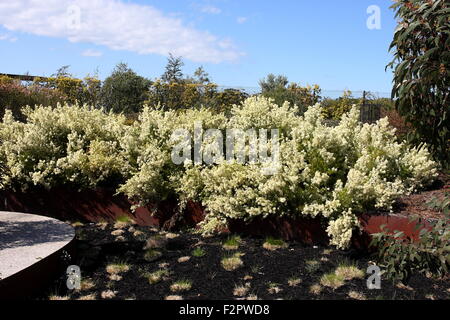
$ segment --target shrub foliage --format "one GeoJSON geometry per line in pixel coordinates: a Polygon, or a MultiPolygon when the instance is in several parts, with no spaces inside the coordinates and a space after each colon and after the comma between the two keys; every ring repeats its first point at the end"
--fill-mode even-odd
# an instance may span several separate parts
{"type": "MultiPolygon", "coordinates": [[[[395,281],[407,281],[412,274],[416,272],[424,274],[428,272],[440,276],[448,275],[450,266],[450,215],[447,213],[445,217],[432,224],[431,228],[426,227],[420,223],[416,225],[420,232],[418,241],[405,237],[403,232],[388,230],[384,225],[381,232],[372,235],[373,237],[372,246],[377,247],[377,258],[380,264],[384,269],[386,277],[395,281]]],[[[413,219],[414,222],[418,219],[413,219]]]]}

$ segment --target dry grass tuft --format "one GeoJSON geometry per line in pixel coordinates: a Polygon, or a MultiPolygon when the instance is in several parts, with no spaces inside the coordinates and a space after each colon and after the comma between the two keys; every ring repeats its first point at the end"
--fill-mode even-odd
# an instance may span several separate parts
{"type": "Polygon", "coordinates": [[[349,262],[343,262],[339,264],[337,269],[335,270],[335,274],[340,277],[341,277],[345,280],[349,280],[356,279],[354,278],[360,279],[364,278],[365,274],[362,270],[358,269],[357,265],[354,264],[349,262]]]}
{"type": "Polygon", "coordinates": [[[248,292],[250,288],[250,283],[247,283],[243,285],[235,286],[235,287],[233,291],[233,295],[236,296],[241,297],[245,296],[248,292]]]}
{"type": "Polygon", "coordinates": [[[183,297],[178,295],[170,295],[168,296],[167,296],[163,299],[166,300],[183,300],[183,297]]]}
{"type": "Polygon", "coordinates": [[[95,286],[96,285],[94,281],[88,278],[84,278],[86,279],[82,279],[80,285],[80,291],[87,291],[93,289],[95,286]]]}
{"type": "Polygon", "coordinates": [[[122,276],[121,276],[118,274],[110,274],[109,277],[110,280],[113,281],[120,281],[122,280],[122,276]]]}
{"type": "Polygon", "coordinates": [[[133,237],[138,241],[144,241],[146,240],[146,236],[144,232],[137,230],[133,232],[133,237]]]}
{"type": "Polygon", "coordinates": [[[86,295],[82,296],[81,296],[76,300],[96,300],[96,294],[93,293],[93,294],[86,295]]]}
{"type": "Polygon", "coordinates": [[[293,277],[289,279],[288,280],[288,285],[292,287],[295,287],[301,283],[303,281],[299,278],[293,277]]]}
{"type": "Polygon", "coordinates": [[[329,273],[323,275],[320,280],[321,285],[332,288],[332,289],[336,289],[344,285],[344,279],[340,276],[339,276],[334,273],[329,273]]]}
{"type": "Polygon", "coordinates": [[[183,256],[185,257],[180,257],[177,261],[180,263],[184,263],[190,260],[192,258],[189,256],[183,256]]]}
{"type": "Polygon", "coordinates": [[[321,291],[322,293],[323,288],[322,286],[318,284],[315,284],[311,286],[310,285],[309,292],[312,294],[316,295],[320,295],[321,291]]]}
{"type": "Polygon", "coordinates": [[[180,280],[174,283],[170,286],[170,290],[173,292],[187,291],[191,289],[192,285],[192,281],[188,280],[180,280]]]}
{"type": "Polygon", "coordinates": [[[66,296],[50,295],[48,298],[48,299],[53,301],[60,300],[69,300],[69,298],[70,297],[66,296]]]}
{"type": "Polygon", "coordinates": [[[268,250],[273,251],[280,249],[287,248],[288,246],[283,240],[271,238],[272,237],[268,237],[264,243],[262,247],[268,250]]]}
{"type": "Polygon", "coordinates": [[[240,257],[241,255],[240,253],[236,253],[232,255],[222,258],[221,263],[222,267],[227,271],[233,271],[243,266],[244,263],[240,257]]]}
{"type": "Polygon", "coordinates": [[[106,291],[102,291],[101,294],[101,298],[104,299],[112,299],[116,297],[117,291],[107,290],[106,291]]]}
{"type": "Polygon", "coordinates": [[[308,272],[313,273],[317,272],[320,268],[321,265],[319,261],[315,260],[309,260],[305,262],[305,267],[308,272]]]}
{"type": "Polygon", "coordinates": [[[353,290],[349,292],[348,295],[351,299],[360,300],[367,300],[366,296],[362,293],[355,291],[354,292],[353,290]]]}
{"type": "Polygon", "coordinates": [[[150,284],[155,284],[160,282],[164,280],[167,280],[170,273],[169,271],[164,269],[161,269],[146,275],[147,278],[150,284]]]}
{"type": "Polygon", "coordinates": [[[231,251],[232,250],[236,250],[238,249],[241,242],[241,238],[238,236],[229,236],[227,240],[226,239],[222,245],[223,249],[231,251]]]}
{"type": "Polygon", "coordinates": [[[130,267],[127,263],[123,262],[119,262],[117,263],[112,263],[108,265],[107,264],[106,271],[107,273],[112,274],[118,274],[128,272],[130,269],[130,267]]]}
{"type": "Polygon", "coordinates": [[[279,284],[275,283],[268,283],[268,289],[267,289],[270,294],[277,294],[283,290],[279,287],[279,284]]]}
{"type": "Polygon", "coordinates": [[[117,229],[119,230],[115,230],[111,232],[111,235],[116,236],[121,236],[123,235],[125,231],[121,229],[117,229]]]}

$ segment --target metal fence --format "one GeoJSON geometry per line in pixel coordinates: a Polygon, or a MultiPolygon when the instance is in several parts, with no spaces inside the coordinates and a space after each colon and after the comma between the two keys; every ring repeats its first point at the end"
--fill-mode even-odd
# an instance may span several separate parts
{"type": "MultiPolygon", "coordinates": [[[[362,101],[361,106],[360,121],[363,123],[374,123],[381,118],[381,105],[373,102],[374,99],[383,98],[391,98],[391,94],[388,92],[360,91],[351,91],[350,89],[352,98],[361,99],[362,101]]],[[[250,95],[253,95],[261,93],[260,87],[242,87],[237,86],[233,87],[229,86],[219,86],[217,90],[221,91],[229,89],[235,89],[243,91],[250,95]]],[[[343,96],[347,90],[322,90],[320,94],[322,98],[327,98],[336,99],[343,96]]],[[[338,121],[328,120],[327,125],[337,125],[338,121]]]]}
{"type": "MultiPolygon", "coordinates": [[[[362,98],[370,93],[370,96],[374,98],[391,98],[391,92],[372,91],[362,90],[354,90],[356,91],[345,89],[341,90],[321,90],[320,96],[324,98],[328,98],[335,99],[343,96],[346,91],[351,91],[352,97],[357,98],[362,98]]],[[[243,91],[250,95],[258,94],[262,92],[261,91],[260,87],[240,86],[220,86],[219,84],[218,89],[219,91],[223,91],[229,89],[235,89],[243,91]]]]}

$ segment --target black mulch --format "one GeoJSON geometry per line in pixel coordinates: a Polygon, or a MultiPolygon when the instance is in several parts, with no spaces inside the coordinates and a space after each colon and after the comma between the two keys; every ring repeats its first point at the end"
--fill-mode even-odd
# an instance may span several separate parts
{"type": "Polygon", "coordinates": [[[348,294],[353,291],[368,299],[450,299],[450,279],[433,279],[420,275],[414,275],[405,286],[398,286],[387,280],[382,280],[382,290],[368,290],[366,284],[366,279],[355,279],[334,290],[324,286],[319,294],[310,293],[310,287],[319,283],[322,275],[334,271],[341,260],[353,260],[361,270],[366,270],[371,257],[352,251],[341,251],[328,247],[320,247],[306,246],[299,243],[289,243],[288,248],[270,251],[263,248],[264,239],[250,238],[242,238],[242,243],[237,251],[244,254],[242,258],[244,265],[235,271],[227,271],[223,269],[220,262],[222,257],[230,253],[222,248],[222,243],[227,236],[205,238],[187,231],[168,241],[161,258],[156,261],[148,262],[143,259],[143,247],[146,241],[138,241],[133,235],[134,229],[144,232],[146,237],[153,236],[159,232],[146,227],[132,226],[131,232],[127,231],[131,226],[125,227],[122,242],[110,233],[116,229],[110,223],[104,230],[94,223],[76,227],[77,237],[78,256],[74,263],[81,266],[82,278],[95,281],[95,287],[87,290],[68,290],[65,285],[66,279],[62,277],[32,299],[47,299],[52,295],[76,299],[90,295],[96,299],[102,299],[101,293],[108,290],[115,291],[115,299],[159,300],[171,295],[180,295],[184,299],[239,299],[232,294],[236,286],[249,284],[249,291],[243,298],[253,295],[260,299],[353,299],[348,294]],[[106,268],[107,264],[114,261],[126,262],[131,267],[128,272],[121,274],[122,279],[118,281],[110,280],[106,268]],[[170,273],[167,279],[155,284],[150,284],[143,274],[159,270],[164,262],[170,273]],[[170,287],[173,282],[184,279],[192,281],[192,287],[189,291],[178,293],[171,292],[170,287]],[[202,257],[192,257],[192,249],[200,247],[207,253],[202,257]],[[314,259],[319,262],[319,269],[311,271],[306,262],[314,259]],[[302,282],[296,286],[288,286],[289,278],[299,278],[302,282]],[[190,260],[186,262],[178,262],[179,257],[190,256],[190,260]],[[268,291],[271,286],[282,290],[268,291]]]}

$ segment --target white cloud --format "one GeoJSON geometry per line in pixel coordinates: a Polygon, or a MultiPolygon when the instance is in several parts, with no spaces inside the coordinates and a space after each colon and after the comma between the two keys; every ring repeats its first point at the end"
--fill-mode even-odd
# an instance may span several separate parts
{"type": "Polygon", "coordinates": [[[225,61],[234,61],[244,54],[233,45],[228,45],[225,49],[222,44],[224,40],[204,31],[185,25],[181,19],[168,16],[151,6],[134,4],[117,0],[16,0],[6,2],[0,1],[0,24],[10,31],[18,31],[43,36],[65,38],[72,42],[81,42],[102,45],[114,50],[125,50],[135,52],[139,54],[158,54],[165,55],[169,52],[193,61],[219,63],[225,61]]]}
{"type": "Polygon", "coordinates": [[[15,42],[19,39],[16,37],[14,37],[8,34],[0,34],[0,41],[4,41],[15,42]]]}
{"type": "Polygon", "coordinates": [[[99,57],[103,55],[104,54],[100,51],[95,50],[91,49],[88,49],[82,52],[82,56],[91,57],[99,57]]]}
{"type": "Polygon", "coordinates": [[[237,21],[237,23],[241,24],[245,23],[248,19],[247,17],[238,17],[236,21],[237,21]]]}
{"type": "Polygon", "coordinates": [[[206,5],[202,7],[201,10],[203,13],[214,14],[219,14],[221,13],[221,9],[210,5],[206,5]]]}

